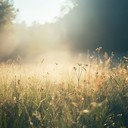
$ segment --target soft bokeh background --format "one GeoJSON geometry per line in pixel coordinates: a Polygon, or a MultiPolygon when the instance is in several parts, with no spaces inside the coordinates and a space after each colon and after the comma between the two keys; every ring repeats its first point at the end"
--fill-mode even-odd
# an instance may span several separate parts
{"type": "MultiPolygon", "coordinates": [[[[0,61],[6,60],[10,58],[15,58],[19,55],[24,60],[34,60],[42,56],[48,55],[54,58],[64,53],[69,54],[74,56],[77,54],[85,54],[89,50],[94,52],[97,47],[102,46],[104,51],[110,52],[113,51],[120,54],[122,53],[126,54],[128,50],[128,1],[114,0],[109,1],[101,0],[78,0],[80,1],[74,0],[68,1],[64,0],[46,1],[42,0],[38,1],[21,1],[15,0],[10,2],[15,10],[17,9],[15,18],[11,19],[12,24],[6,24],[3,28],[1,23],[0,40],[0,61]]],[[[0,11],[2,13],[2,7],[0,11]]],[[[6,18],[6,21],[10,20],[6,18]]],[[[0,16],[2,19],[2,14],[0,16]]],[[[4,16],[7,17],[7,15],[4,16]]]]}

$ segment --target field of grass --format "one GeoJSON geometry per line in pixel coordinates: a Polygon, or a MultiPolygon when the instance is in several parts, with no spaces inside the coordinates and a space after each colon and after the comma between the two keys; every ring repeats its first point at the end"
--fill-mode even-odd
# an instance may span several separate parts
{"type": "Polygon", "coordinates": [[[128,128],[128,69],[126,68],[126,64],[119,64],[115,67],[111,67],[110,59],[106,58],[101,61],[100,57],[91,59],[88,62],[68,65],[65,64],[63,65],[55,63],[50,65],[44,63],[37,65],[32,65],[12,63],[1,63],[0,66],[0,128],[128,128]]]}

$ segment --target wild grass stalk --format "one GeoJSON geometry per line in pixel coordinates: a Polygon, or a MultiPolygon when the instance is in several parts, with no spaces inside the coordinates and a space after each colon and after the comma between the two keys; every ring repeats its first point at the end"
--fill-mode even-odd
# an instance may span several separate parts
{"type": "MultiPolygon", "coordinates": [[[[0,65],[0,121],[0,128],[127,128],[128,126],[128,92],[128,72],[127,68],[120,66],[113,68],[109,69],[106,64],[104,67],[97,63],[96,59],[92,60],[94,61],[88,62],[88,66],[80,64],[73,68],[76,74],[70,71],[68,75],[73,79],[69,80],[65,78],[67,78],[67,74],[61,74],[61,76],[57,75],[57,80],[55,85],[52,79],[55,74],[49,71],[49,75],[46,80],[42,79],[42,74],[37,74],[37,67],[26,65],[21,64],[19,69],[19,65],[15,64],[14,65],[6,64],[0,65]],[[86,83],[82,84],[86,76],[86,83]],[[77,77],[77,82],[75,81],[77,77]],[[76,76],[76,78],[73,77],[76,76]]],[[[55,71],[59,74],[58,67],[55,71]]],[[[44,75],[48,76],[47,75],[44,71],[44,75]]]]}

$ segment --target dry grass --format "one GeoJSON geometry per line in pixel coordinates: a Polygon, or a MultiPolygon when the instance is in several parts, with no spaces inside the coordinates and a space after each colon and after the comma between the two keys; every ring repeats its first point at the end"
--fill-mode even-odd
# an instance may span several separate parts
{"type": "Polygon", "coordinates": [[[97,58],[93,58],[88,61],[88,63],[76,64],[75,66],[74,64],[66,66],[61,64],[53,63],[55,64],[45,64],[45,63],[37,65],[26,65],[19,63],[18,64],[10,61],[6,64],[0,64],[0,128],[124,128],[128,127],[128,70],[123,65],[119,65],[112,69],[110,67],[110,58],[108,58],[106,53],[104,61],[100,59],[100,51],[98,51],[98,65],[97,62],[97,58]]]}

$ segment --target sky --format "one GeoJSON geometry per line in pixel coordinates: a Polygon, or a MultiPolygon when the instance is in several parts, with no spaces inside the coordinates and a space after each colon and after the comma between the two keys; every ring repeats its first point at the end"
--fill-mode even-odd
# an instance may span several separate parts
{"type": "MultiPolygon", "coordinates": [[[[39,23],[54,22],[56,21],[56,17],[60,17],[64,14],[61,13],[61,9],[65,4],[70,6],[70,7],[72,6],[71,3],[70,4],[68,0],[37,0],[39,1],[35,0],[14,0],[14,7],[18,9],[19,9],[18,16],[17,14],[16,22],[20,22],[24,21],[28,24],[26,25],[31,25],[34,21],[39,23]]],[[[67,11],[66,9],[64,13],[67,13],[68,9],[67,11]]]]}

